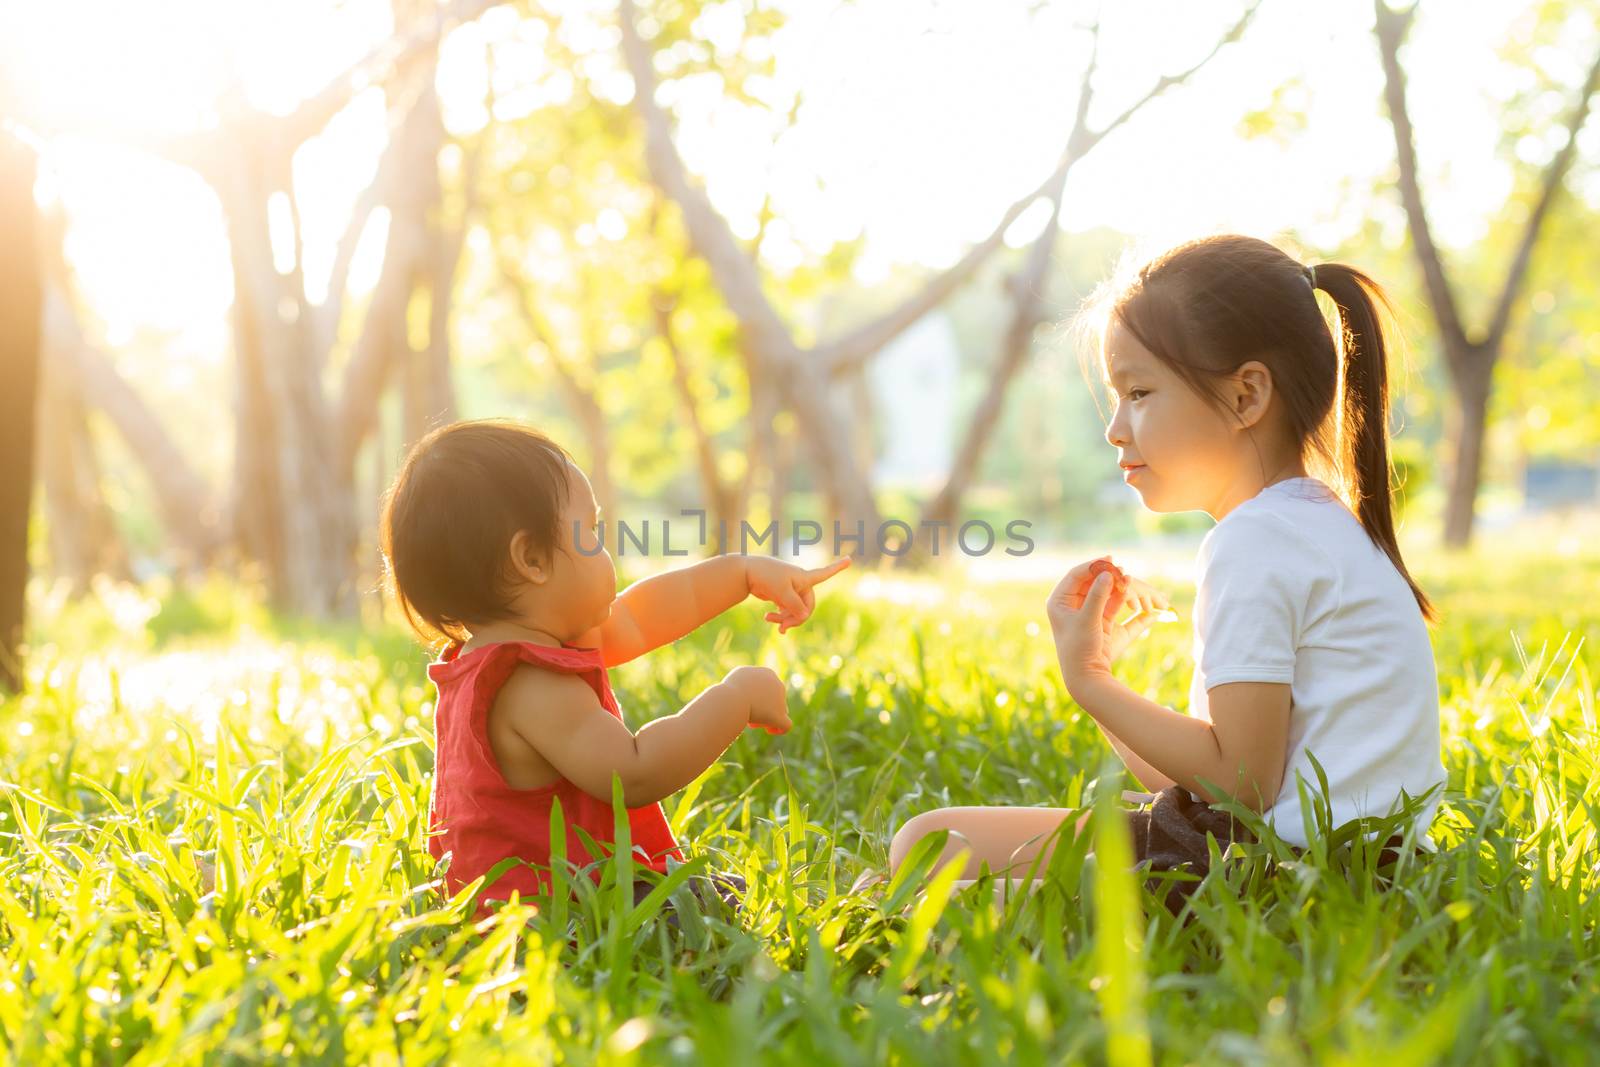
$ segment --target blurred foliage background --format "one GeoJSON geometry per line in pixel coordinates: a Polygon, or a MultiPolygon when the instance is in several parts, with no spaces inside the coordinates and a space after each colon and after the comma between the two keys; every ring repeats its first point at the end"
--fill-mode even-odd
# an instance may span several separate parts
{"type": "Polygon", "coordinates": [[[882,521],[1029,521],[1041,555],[1077,544],[1192,544],[1209,519],[1142,512],[1103,440],[1106,401],[1084,376],[1070,324],[1083,299],[1121,263],[1192,236],[1235,229],[1273,239],[1306,261],[1350,260],[1392,288],[1407,346],[1394,371],[1395,463],[1408,542],[1460,549],[1483,523],[1499,528],[1551,510],[1583,523],[1600,497],[1600,242],[1600,121],[1588,121],[1600,63],[1600,22],[1592,5],[1551,0],[1443,5],[1129,4],[855,3],[348,0],[267,5],[235,3],[10,5],[0,17],[0,104],[13,153],[11,213],[41,296],[36,345],[8,343],[5,359],[35,368],[39,387],[8,398],[34,456],[7,471],[12,556],[26,547],[37,595],[77,595],[104,578],[190,585],[226,573],[290,617],[373,621],[379,611],[375,526],[380,497],[407,446],[442,420],[509,415],[544,427],[576,453],[609,514],[639,524],[698,508],[727,522],[866,521],[869,534],[882,521]]]}

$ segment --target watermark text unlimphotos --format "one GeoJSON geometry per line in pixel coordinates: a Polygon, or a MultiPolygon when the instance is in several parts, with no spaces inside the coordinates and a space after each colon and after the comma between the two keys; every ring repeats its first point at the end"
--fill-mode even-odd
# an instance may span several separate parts
{"type": "Polygon", "coordinates": [[[582,555],[595,556],[608,546],[607,533],[614,535],[609,546],[617,556],[651,556],[655,544],[663,556],[686,556],[715,544],[720,554],[777,554],[786,546],[792,555],[807,547],[829,545],[832,555],[842,555],[853,545],[852,555],[870,551],[895,558],[915,551],[933,557],[956,551],[971,558],[1002,550],[1009,556],[1026,556],[1034,550],[1034,541],[1025,533],[1033,527],[1028,520],[1014,519],[1005,524],[1002,535],[987,521],[975,519],[956,525],[946,521],[923,520],[914,525],[898,518],[881,521],[875,531],[869,531],[864,520],[856,520],[852,526],[834,519],[830,530],[821,522],[800,518],[789,523],[786,538],[776,519],[759,528],[742,519],[735,525],[724,519],[712,526],[705,510],[685,509],[675,527],[672,519],[632,521],[603,519],[590,529],[574,521],[573,542],[582,555]]]}

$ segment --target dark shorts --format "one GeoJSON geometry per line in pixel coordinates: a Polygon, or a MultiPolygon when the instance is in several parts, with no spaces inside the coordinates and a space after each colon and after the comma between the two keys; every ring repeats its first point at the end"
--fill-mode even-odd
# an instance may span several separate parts
{"type": "Polygon", "coordinates": [[[1210,853],[1207,841],[1208,836],[1215,839],[1221,852],[1232,842],[1254,840],[1249,830],[1225,812],[1214,809],[1180,786],[1171,786],[1155,796],[1154,800],[1129,812],[1135,858],[1150,869],[1159,871],[1170,870],[1186,865],[1209,865],[1210,853]]]}
{"type": "MultiPolygon", "coordinates": [[[[739,875],[717,872],[706,875],[690,876],[687,885],[703,910],[715,910],[719,903],[734,911],[738,911],[747,889],[746,881],[739,875]]],[[[640,879],[634,881],[634,897],[636,905],[642,902],[656,886],[657,882],[640,879]]],[[[672,903],[669,899],[664,911],[671,923],[676,924],[672,903]]]]}
{"type": "MultiPolygon", "coordinates": [[[[1232,841],[1249,842],[1256,840],[1250,830],[1227,813],[1213,808],[1180,786],[1171,786],[1155,796],[1154,800],[1129,812],[1136,866],[1150,872],[1184,871],[1203,878],[1210,871],[1210,853],[1207,837],[1215,839],[1219,853],[1225,853],[1232,841]]],[[[1179,909],[1198,885],[1198,880],[1154,879],[1151,887],[1159,893],[1159,882],[1167,883],[1166,902],[1172,910],[1179,909]]],[[[1398,861],[1403,842],[1398,835],[1386,840],[1376,860],[1379,870],[1398,861]]],[[[1297,856],[1304,851],[1295,847],[1297,856]]]]}
{"type": "MultiPolygon", "coordinates": [[[[1255,840],[1249,830],[1230,815],[1194,798],[1188,790],[1176,785],[1163,790],[1152,801],[1128,812],[1136,867],[1151,872],[1185,871],[1203,878],[1210,870],[1209,838],[1215,839],[1219,852],[1225,852],[1233,841],[1255,840]]],[[[1180,907],[1197,885],[1198,881],[1161,879],[1167,884],[1166,900],[1169,908],[1180,907]]]]}

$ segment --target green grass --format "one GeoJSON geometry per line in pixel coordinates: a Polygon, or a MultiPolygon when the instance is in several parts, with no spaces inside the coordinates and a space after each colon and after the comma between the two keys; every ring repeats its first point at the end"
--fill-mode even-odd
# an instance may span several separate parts
{"type": "MultiPolygon", "coordinates": [[[[947,803],[1085,804],[1121,788],[1092,723],[1063,694],[1038,608],[1047,587],[923,585],[907,604],[840,579],[808,627],[777,641],[753,604],[614,675],[633,721],[671,709],[737,662],[770,662],[792,678],[796,729],[783,739],[751,733],[666,811],[706,867],[744,874],[753,888],[740,916],[680,909],[676,928],[611,890],[616,871],[563,907],[510,909],[484,924],[465,919],[465,901],[443,901],[422,841],[431,754],[424,658],[393,633],[284,636],[222,592],[174,599],[167,623],[123,598],[117,612],[51,607],[36,627],[29,689],[0,712],[0,1063],[371,1063],[628,1062],[1290,1064],[1591,1062],[1600,1031],[1596,686],[1579,645],[1599,619],[1600,554],[1514,554],[1493,543],[1470,558],[1414,559],[1448,616],[1436,636],[1451,788],[1434,828],[1439,857],[1400,869],[1391,887],[1361,855],[1337,854],[1272,865],[1260,856],[1202,884],[1187,915],[1176,919],[1121,867],[1060,848],[1046,890],[1001,908],[988,890],[905,879],[867,895],[847,892],[862,870],[882,867],[892,829],[911,813],[947,803]]],[[[1119,674],[1156,698],[1181,708],[1189,676],[1186,590],[1175,588],[1185,620],[1138,643],[1119,674]]],[[[1114,836],[1100,841],[1102,857],[1126,852],[1114,836]]]]}

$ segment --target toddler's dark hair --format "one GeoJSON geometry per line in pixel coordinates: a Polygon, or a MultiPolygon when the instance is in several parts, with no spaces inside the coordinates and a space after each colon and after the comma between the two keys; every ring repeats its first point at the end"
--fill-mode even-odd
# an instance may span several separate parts
{"type": "Polygon", "coordinates": [[[560,546],[560,517],[569,497],[567,452],[540,431],[510,421],[482,420],[454,423],[431,431],[410,450],[385,497],[380,528],[386,583],[415,634],[435,650],[446,641],[465,641],[469,626],[511,617],[512,606],[505,580],[511,539],[518,531],[526,531],[536,552],[546,557],[560,546]]]}

